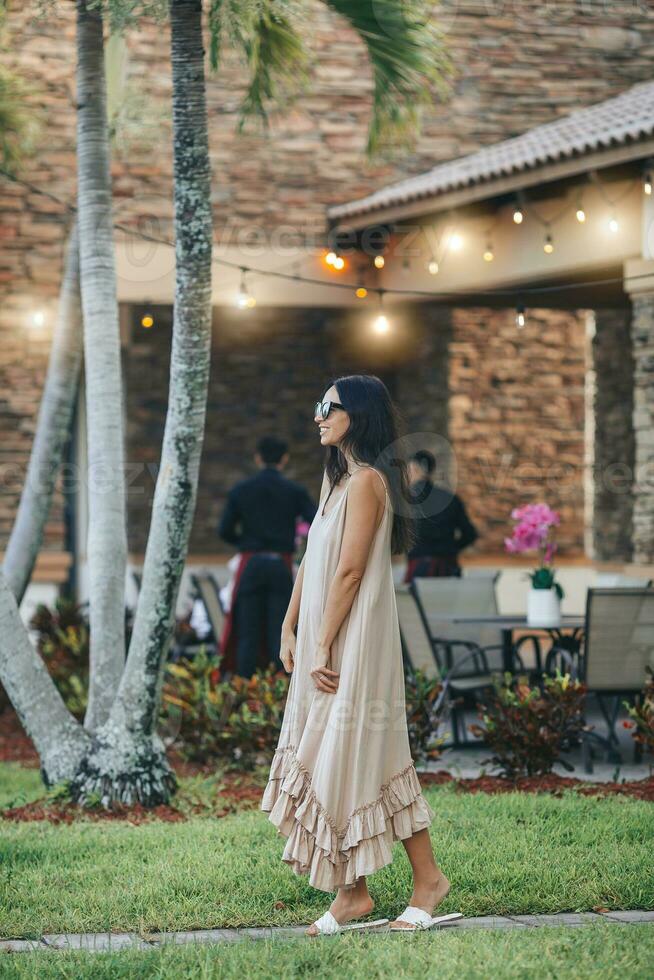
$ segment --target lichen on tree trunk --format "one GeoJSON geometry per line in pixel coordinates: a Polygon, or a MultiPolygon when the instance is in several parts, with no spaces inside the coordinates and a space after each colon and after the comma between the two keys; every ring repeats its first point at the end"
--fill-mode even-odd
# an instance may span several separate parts
{"type": "Polygon", "coordinates": [[[164,746],[158,736],[132,732],[112,722],[108,722],[93,736],[91,746],[80,762],[75,776],[71,783],[71,796],[85,806],[99,800],[102,806],[109,808],[117,804],[131,805],[139,803],[146,807],[152,807],[169,801],[177,787],[176,777],[167,759],[164,746]]]}

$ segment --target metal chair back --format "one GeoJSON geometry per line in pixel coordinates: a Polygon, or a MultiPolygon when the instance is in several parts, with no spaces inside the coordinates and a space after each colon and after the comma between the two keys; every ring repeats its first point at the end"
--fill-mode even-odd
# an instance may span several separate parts
{"type": "Polygon", "coordinates": [[[414,578],[413,584],[420,603],[427,619],[433,636],[445,640],[470,642],[482,647],[499,648],[489,650],[486,659],[490,671],[502,670],[503,661],[500,647],[502,640],[501,629],[493,624],[479,624],[452,623],[451,617],[493,616],[499,614],[495,586],[496,577],[488,575],[465,578],[414,578]]]}
{"type": "Polygon", "coordinates": [[[585,646],[582,671],[584,681],[591,692],[638,692],[644,687],[647,665],[654,669],[654,589],[609,588],[609,589],[588,589],[586,613],[585,646]]]}
{"type": "Polygon", "coordinates": [[[211,572],[192,573],[191,580],[197,594],[204,604],[217,644],[219,644],[223,630],[225,618],[220,602],[217,584],[211,572]]]}
{"type": "Polygon", "coordinates": [[[595,577],[593,588],[597,589],[620,588],[635,588],[646,589],[652,586],[652,580],[647,578],[629,575],[621,573],[597,573],[595,577]]]}
{"type": "Polygon", "coordinates": [[[399,625],[404,657],[410,668],[421,670],[428,678],[434,678],[440,676],[432,650],[432,646],[421,617],[414,597],[408,586],[397,586],[395,593],[399,625]]]}

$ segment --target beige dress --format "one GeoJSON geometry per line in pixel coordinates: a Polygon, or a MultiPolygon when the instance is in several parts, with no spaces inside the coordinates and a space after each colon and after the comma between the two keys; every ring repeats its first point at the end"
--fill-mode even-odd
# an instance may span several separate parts
{"type": "Polygon", "coordinates": [[[281,733],[261,807],[287,841],[282,858],[297,874],[308,875],[312,886],[327,892],[355,882],[358,877],[371,874],[392,861],[392,843],[429,826],[434,815],[422,794],[410,753],[406,720],[402,656],[391,564],[392,507],[386,490],[384,515],[377,530],[357,595],[331,647],[332,667],[341,673],[336,695],[316,691],[310,671],[328,591],[338,563],[346,513],[349,479],[337,500],[323,516],[322,503],[310,529],[306,548],[295,658],[281,733]]]}

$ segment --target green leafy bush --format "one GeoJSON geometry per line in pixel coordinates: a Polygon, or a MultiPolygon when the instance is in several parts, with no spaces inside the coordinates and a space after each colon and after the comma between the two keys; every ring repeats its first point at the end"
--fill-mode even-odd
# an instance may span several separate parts
{"type": "Polygon", "coordinates": [[[544,676],[542,688],[529,686],[525,678],[514,679],[510,674],[506,674],[503,682],[496,683],[494,699],[480,711],[481,724],[471,725],[471,731],[485,741],[494,753],[490,761],[508,778],[546,774],[552,771],[555,762],[559,761],[568,767],[561,757],[562,750],[574,739],[578,739],[584,726],[582,711],[586,690],[583,684],[567,675],[558,674],[554,677],[544,676]]]}
{"type": "Polygon", "coordinates": [[[654,674],[651,669],[647,667],[647,678],[644,690],[635,705],[625,702],[631,720],[626,722],[624,726],[632,729],[632,738],[654,756],[654,674]]]}
{"type": "Polygon", "coordinates": [[[440,757],[445,735],[443,728],[447,720],[438,704],[438,697],[442,690],[442,685],[438,679],[428,678],[419,670],[406,673],[406,710],[408,731],[412,757],[417,764],[423,765],[440,757]]]}
{"type": "Polygon", "coordinates": [[[28,625],[37,633],[37,647],[69,710],[78,718],[82,718],[86,709],[89,668],[89,631],[88,622],[83,608],[71,599],[61,597],[56,600],[53,610],[40,603],[28,625]]]}
{"type": "Polygon", "coordinates": [[[167,665],[163,698],[164,724],[170,727],[179,726],[175,746],[182,758],[190,761],[208,763],[220,762],[229,767],[244,769],[270,761],[278,742],[289,683],[287,675],[271,670],[255,674],[250,680],[235,676],[226,681],[222,676],[217,658],[209,657],[204,647],[191,659],[185,659],[167,665]]]}

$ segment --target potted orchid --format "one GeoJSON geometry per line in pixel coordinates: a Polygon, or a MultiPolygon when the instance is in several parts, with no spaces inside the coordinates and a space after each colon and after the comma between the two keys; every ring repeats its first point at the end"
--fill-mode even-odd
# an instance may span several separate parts
{"type": "Polygon", "coordinates": [[[515,523],[511,537],[505,539],[506,551],[513,554],[537,550],[540,554],[540,565],[529,576],[532,586],[528,596],[527,620],[530,626],[550,627],[560,625],[560,602],[564,594],[561,585],[555,581],[555,572],[552,562],[557,547],[553,539],[553,529],[560,524],[560,515],[545,504],[529,504],[511,511],[511,518],[515,523]]]}

